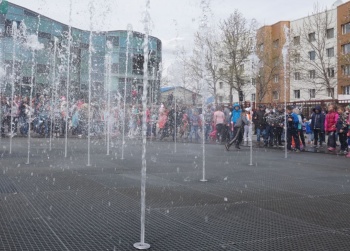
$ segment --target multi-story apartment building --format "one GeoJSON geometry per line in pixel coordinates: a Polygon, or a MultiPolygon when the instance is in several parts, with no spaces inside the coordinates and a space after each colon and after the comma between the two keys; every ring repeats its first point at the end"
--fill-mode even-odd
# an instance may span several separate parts
{"type": "MultiPolygon", "coordinates": [[[[257,103],[277,103],[285,100],[284,96],[285,90],[284,80],[285,74],[283,64],[282,48],[286,41],[285,32],[285,27],[289,28],[291,22],[287,21],[282,21],[275,24],[261,27],[257,33],[257,48],[256,52],[259,62],[257,65],[258,69],[255,76],[256,88],[256,99],[257,103]]],[[[288,101],[289,93],[289,77],[288,79],[286,91],[288,101]]]]}
{"type": "Polygon", "coordinates": [[[350,1],[337,7],[337,26],[338,32],[337,47],[338,61],[337,61],[339,69],[337,73],[338,85],[338,99],[344,99],[350,100],[350,1]]]}
{"type": "Polygon", "coordinates": [[[350,99],[350,1],[343,4],[337,3],[329,10],[318,10],[312,15],[292,21],[282,21],[275,24],[261,27],[257,33],[257,54],[260,61],[259,65],[260,69],[256,78],[256,83],[257,103],[276,103],[284,101],[284,74],[286,74],[286,84],[287,102],[292,102],[314,100],[350,99]],[[289,27],[289,46],[286,71],[284,73],[282,48],[286,41],[284,27],[289,27]]]}
{"type": "Polygon", "coordinates": [[[320,100],[333,99],[337,96],[337,78],[336,73],[338,69],[337,64],[337,8],[324,11],[296,20],[290,22],[290,49],[289,53],[290,57],[290,101],[294,101],[318,99],[320,100]]]}
{"type": "MultiPolygon", "coordinates": [[[[12,73],[15,72],[15,94],[27,96],[32,85],[34,93],[42,93],[49,92],[54,88],[54,83],[58,83],[58,95],[66,95],[68,60],[70,60],[69,77],[69,87],[72,98],[78,98],[86,96],[88,88],[89,78],[91,78],[93,96],[103,98],[107,86],[107,82],[111,82],[111,92],[120,91],[123,95],[125,82],[127,83],[126,88],[127,96],[131,96],[132,90],[142,92],[143,84],[143,67],[144,57],[143,52],[144,34],[137,32],[131,32],[129,39],[129,48],[127,44],[128,31],[122,30],[99,32],[92,31],[91,73],[89,70],[89,57],[90,31],[83,30],[58,22],[38,13],[9,2],[7,7],[0,10],[0,67],[5,70],[6,76],[0,83],[1,92],[10,92],[12,83],[12,73]],[[41,45],[36,48],[35,53],[26,45],[35,36],[36,43],[41,45]],[[106,77],[107,70],[106,63],[106,58],[111,58],[110,77],[106,77]],[[69,30],[71,33],[71,45],[69,54],[68,45],[69,30]],[[17,31],[17,35],[13,37],[13,30],[17,31]],[[14,25],[18,28],[13,29],[14,25]]],[[[160,94],[159,66],[162,60],[162,42],[157,38],[149,36],[149,82],[150,90],[149,94],[155,102],[160,94]]]]}

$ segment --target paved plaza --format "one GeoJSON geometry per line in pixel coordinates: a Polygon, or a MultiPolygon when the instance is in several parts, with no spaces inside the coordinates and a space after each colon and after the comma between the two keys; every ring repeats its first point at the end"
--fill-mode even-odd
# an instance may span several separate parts
{"type": "MultiPolygon", "coordinates": [[[[254,148],[253,157],[253,166],[249,166],[249,148],[227,152],[222,145],[206,144],[206,176],[208,182],[200,182],[202,175],[202,145],[178,143],[176,153],[172,142],[148,142],[147,151],[146,223],[146,242],[151,245],[151,250],[209,250],[257,251],[286,250],[343,250],[350,251],[350,161],[342,156],[307,152],[290,154],[286,160],[282,150],[254,148]]],[[[128,141],[125,150],[125,159],[121,160],[121,145],[114,142],[110,156],[106,155],[105,140],[91,140],[91,167],[87,167],[87,139],[69,139],[68,158],[64,158],[64,139],[54,139],[50,152],[48,139],[33,138],[32,143],[32,153],[30,165],[26,165],[27,155],[27,140],[23,138],[13,138],[13,154],[8,154],[9,138],[1,139],[0,168],[0,250],[94,250],[134,250],[133,243],[140,241],[140,206],[141,146],[140,141],[128,141]]]]}

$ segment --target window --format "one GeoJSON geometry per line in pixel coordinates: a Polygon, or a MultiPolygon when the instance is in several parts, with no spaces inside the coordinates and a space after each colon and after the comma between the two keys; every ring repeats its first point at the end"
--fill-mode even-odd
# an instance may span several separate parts
{"type": "Polygon", "coordinates": [[[295,64],[296,63],[300,63],[300,54],[295,54],[294,59],[295,64]]]}
{"type": "Polygon", "coordinates": [[[300,36],[296,36],[293,38],[293,42],[295,46],[298,45],[300,45],[300,36]]]}
{"type": "Polygon", "coordinates": [[[279,95],[278,91],[273,91],[273,98],[274,100],[278,100],[279,99],[279,95]]]}
{"type": "Polygon", "coordinates": [[[262,51],[264,50],[264,44],[262,42],[259,46],[259,50],[262,51]]]}
{"type": "Polygon", "coordinates": [[[315,93],[316,95],[315,89],[309,89],[309,95],[310,99],[315,98],[315,93]]]}
{"type": "Polygon", "coordinates": [[[343,65],[342,68],[342,74],[348,76],[350,75],[350,65],[343,65]]]}
{"type": "Polygon", "coordinates": [[[244,71],[244,64],[241,64],[240,67],[240,71],[244,71]]]}
{"type": "Polygon", "coordinates": [[[223,101],[223,96],[219,96],[218,99],[219,97],[219,102],[222,103],[223,101]]]}
{"type": "Polygon", "coordinates": [[[343,54],[347,54],[350,53],[350,43],[342,45],[342,50],[343,54]]]}
{"type": "Polygon", "coordinates": [[[219,82],[219,89],[223,89],[223,82],[219,82]]]}
{"type": "Polygon", "coordinates": [[[37,73],[49,73],[50,71],[50,70],[49,66],[48,66],[44,64],[37,64],[37,73]]]}
{"type": "Polygon", "coordinates": [[[316,39],[315,32],[313,32],[314,33],[310,33],[308,36],[309,38],[309,42],[313,42],[317,40],[316,39]]]}
{"type": "Polygon", "coordinates": [[[295,72],[294,75],[294,79],[297,80],[301,80],[300,72],[295,72]]]}
{"type": "Polygon", "coordinates": [[[114,47],[118,47],[119,45],[119,37],[113,36],[108,36],[107,39],[107,41],[111,42],[114,47]]]}
{"type": "Polygon", "coordinates": [[[300,99],[300,90],[294,90],[294,98],[296,99],[300,99]]]}
{"type": "Polygon", "coordinates": [[[330,28],[329,30],[328,28],[326,32],[327,38],[328,39],[334,38],[334,28],[330,28]]]}
{"type": "Polygon", "coordinates": [[[327,55],[327,57],[334,57],[334,47],[326,49],[327,55]]]}
{"type": "Polygon", "coordinates": [[[327,68],[327,73],[329,78],[330,77],[331,78],[335,76],[335,72],[333,67],[331,68],[327,68]]]}
{"type": "Polygon", "coordinates": [[[327,88],[327,96],[330,97],[334,97],[334,88],[327,88]]]}
{"type": "Polygon", "coordinates": [[[273,46],[274,48],[278,48],[279,46],[279,39],[273,41],[273,46]]]}
{"type": "Polygon", "coordinates": [[[277,74],[275,74],[273,78],[274,78],[274,83],[279,83],[279,75],[277,74]]]}
{"type": "Polygon", "coordinates": [[[117,63],[113,63],[111,66],[111,73],[117,74],[119,70],[119,65],[117,63]]]}
{"type": "Polygon", "coordinates": [[[316,55],[315,51],[311,51],[310,50],[309,55],[310,60],[315,60],[316,55]]]}
{"type": "Polygon", "coordinates": [[[256,99],[256,94],[254,93],[252,94],[251,95],[251,101],[255,101],[256,99]]]}
{"type": "Polygon", "coordinates": [[[343,86],[343,94],[346,95],[350,95],[350,85],[348,86],[343,86]]]}
{"type": "Polygon", "coordinates": [[[219,68],[219,73],[222,74],[223,74],[223,68],[219,68]]]}
{"type": "Polygon", "coordinates": [[[315,70],[310,70],[309,73],[309,77],[310,79],[314,79],[316,77],[316,73],[315,70]]]}
{"type": "Polygon", "coordinates": [[[340,27],[342,27],[342,34],[345,34],[350,33],[350,23],[345,23],[347,24],[344,24],[340,27]]]}
{"type": "Polygon", "coordinates": [[[255,86],[256,84],[256,80],[257,79],[253,78],[251,80],[252,85],[255,86]]]}

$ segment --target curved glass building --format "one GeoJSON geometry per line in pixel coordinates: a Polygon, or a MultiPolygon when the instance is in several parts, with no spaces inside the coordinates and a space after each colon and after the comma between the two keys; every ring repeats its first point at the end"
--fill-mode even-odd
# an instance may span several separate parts
{"type": "MultiPolygon", "coordinates": [[[[10,92],[13,81],[12,76],[14,72],[15,93],[19,95],[28,95],[32,83],[34,94],[45,94],[57,87],[58,95],[65,96],[66,85],[69,77],[69,92],[72,99],[84,98],[87,94],[89,79],[89,51],[90,31],[83,30],[61,23],[17,5],[5,2],[6,6],[0,6],[0,64],[6,74],[1,77],[1,90],[6,93],[10,92]],[[71,37],[70,54],[68,48],[68,37],[71,37]],[[70,63],[69,73],[67,75],[68,59],[70,63]]],[[[135,31],[130,32],[129,47],[127,52],[127,41],[128,31],[124,30],[101,32],[92,32],[91,77],[93,96],[103,98],[107,89],[116,94],[119,92],[123,97],[125,82],[127,87],[127,97],[140,98],[143,87],[143,67],[144,59],[143,50],[144,34],[135,31]]],[[[156,103],[159,97],[160,75],[159,70],[162,59],[162,43],[158,38],[149,36],[149,61],[148,65],[149,89],[149,100],[156,103]]]]}

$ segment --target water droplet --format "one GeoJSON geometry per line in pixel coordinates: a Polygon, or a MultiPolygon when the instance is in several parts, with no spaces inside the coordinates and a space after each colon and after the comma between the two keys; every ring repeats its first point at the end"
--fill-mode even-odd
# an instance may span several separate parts
{"type": "Polygon", "coordinates": [[[227,197],[225,197],[224,200],[226,203],[228,201],[227,197]]]}

